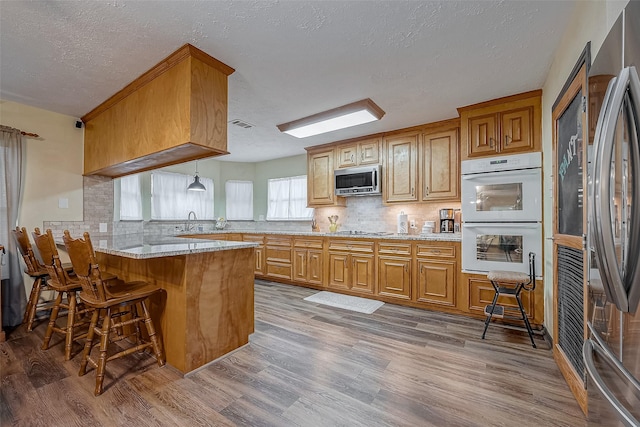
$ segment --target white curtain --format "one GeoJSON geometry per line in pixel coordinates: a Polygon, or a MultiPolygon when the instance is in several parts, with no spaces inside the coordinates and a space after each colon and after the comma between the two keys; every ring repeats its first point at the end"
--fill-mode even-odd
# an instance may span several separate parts
{"type": "Polygon", "coordinates": [[[17,225],[22,183],[24,148],[22,141],[22,136],[19,130],[4,126],[0,126],[0,244],[5,245],[6,254],[3,260],[1,281],[2,291],[2,325],[11,327],[19,325],[22,321],[24,310],[26,306],[26,294],[24,286],[20,257],[15,240],[10,233],[17,225]]]}
{"type": "Polygon", "coordinates": [[[268,203],[267,220],[309,220],[313,218],[313,209],[307,208],[307,176],[292,177],[273,179],[268,180],[268,203]]]}
{"type": "Polygon", "coordinates": [[[211,178],[200,177],[200,181],[207,190],[203,192],[187,190],[188,185],[192,183],[194,176],[175,173],[163,172],[152,172],[151,194],[151,220],[186,220],[190,211],[195,212],[198,220],[210,220],[214,219],[214,184],[211,178]]]}
{"type": "Polygon", "coordinates": [[[226,208],[226,220],[253,220],[253,181],[237,181],[231,180],[225,182],[226,208]]]}
{"type": "Polygon", "coordinates": [[[120,178],[120,220],[142,220],[142,206],[141,183],[139,174],[134,174],[120,178]]]}

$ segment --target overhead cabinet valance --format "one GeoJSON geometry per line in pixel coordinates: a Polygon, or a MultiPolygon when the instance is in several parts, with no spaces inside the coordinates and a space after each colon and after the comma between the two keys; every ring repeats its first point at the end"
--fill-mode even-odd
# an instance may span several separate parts
{"type": "Polygon", "coordinates": [[[236,71],[188,43],[134,81],[82,118],[86,126],[84,145],[84,174],[117,177],[201,158],[227,154],[227,76],[236,71]]]}

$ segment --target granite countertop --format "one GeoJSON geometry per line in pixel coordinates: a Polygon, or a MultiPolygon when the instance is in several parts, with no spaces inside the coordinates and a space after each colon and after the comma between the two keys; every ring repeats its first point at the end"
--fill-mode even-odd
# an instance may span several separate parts
{"type": "Polygon", "coordinates": [[[273,235],[312,236],[321,237],[329,237],[357,239],[372,239],[430,241],[438,241],[461,242],[461,233],[441,233],[419,234],[401,234],[382,232],[376,232],[368,233],[340,231],[335,233],[324,232],[298,231],[266,231],[234,229],[232,230],[226,230],[186,232],[182,235],[207,235],[237,233],[250,234],[273,235]]]}
{"type": "Polygon", "coordinates": [[[208,240],[171,236],[147,236],[140,234],[128,234],[124,235],[92,236],[92,241],[95,252],[137,259],[156,258],[160,257],[229,250],[257,247],[257,243],[249,242],[241,242],[208,240]]]}

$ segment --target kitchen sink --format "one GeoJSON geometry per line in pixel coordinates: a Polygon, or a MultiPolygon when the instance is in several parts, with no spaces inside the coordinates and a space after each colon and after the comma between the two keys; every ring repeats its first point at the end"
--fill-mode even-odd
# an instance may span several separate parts
{"type": "Polygon", "coordinates": [[[390,235],[394,233],[389,232],[373,232],[354,230],[346,230],[344,231],[340,231],[333,234],[340,235],[375,235],[373,236],[390,235]]]}

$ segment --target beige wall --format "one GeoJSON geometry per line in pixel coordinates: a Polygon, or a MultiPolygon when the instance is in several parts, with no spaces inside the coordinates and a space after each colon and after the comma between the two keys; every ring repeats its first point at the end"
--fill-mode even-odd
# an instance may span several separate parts
{"type": "Polygon", "coordinates": [[[26,153],[23,196],[20,209],[18,225],[25,226],[30,233],[36,227],[42,228],[44,220],[61,221],[81,221],[83,217],[83,181],[82,174],[84,129],[75,128],[76,118],[8,101],[0,100],[0,122],[4,125],[10,126],[27,132],[39,134],[40,138],[26,138],[22,140],[26,147],[26,153]],[[62,209],[58,207],[59,197],[68,199],[68,209],[62,209]]]}
{"type": "Polygon", "coordinates": [[[556,48],[554,60],[548,74],[543,87],[543,106],[542,129],[544,161],[544,219],[545,227],[544,234],[545,238],[544,245],[545,258],[544,271],[545,295],[545,324],[548,330],[552,335],[554,330],[553,319],[553,286],[555,274],[553,270],[552,243],[548,238],[553,235],[552,198],[553,191],[552,182],[552,107],[562,88],[587,43],[591,41],[591,58],[595,57],[607,34],[617,17],[628,1],[614,1],[597,0],[593,1],[577,1],[571,20],[567,24],[561,44],[556,48]]]}

